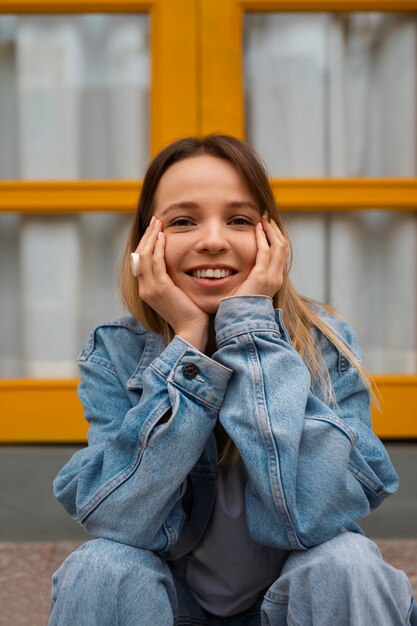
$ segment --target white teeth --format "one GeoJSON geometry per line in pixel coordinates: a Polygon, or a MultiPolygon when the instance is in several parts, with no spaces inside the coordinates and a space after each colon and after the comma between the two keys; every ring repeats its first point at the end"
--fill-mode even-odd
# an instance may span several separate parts
{"type": "Polygon", "coordinates": [[[220,269],[205,269],[201,270],[196,270],[192,272],[192,276],[199,278],[223,278],[228,276],[232,274],[232,270],[220,269]]]}

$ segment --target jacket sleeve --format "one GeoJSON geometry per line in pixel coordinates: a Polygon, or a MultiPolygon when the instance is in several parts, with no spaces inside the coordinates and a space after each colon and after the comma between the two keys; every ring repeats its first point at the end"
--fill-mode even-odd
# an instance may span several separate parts
{"type": "Polygon", "coordinates": [[[90,424],[88,446],[75,454],[59,473],[54,482],[54,494],[70,514],[92,535],[151,550],[166,551],[176,543],[184,518],[181,501],[188,474],[198,460],[211,433],[231,374],[230,370],[209,358],[176,335],[161,354],[145,369],[143,377],[143,393],[137,405],[133,406],[98,331],[95,339],[96,348],[88,358],[80,362],[81,376],[79,395],[84,406],[85,416],[90,424]],[[194,377],[184,375],[184,365],[194,365],[194,377]],[[169,410],[172,414],[167,423],[157,424],[169,410]]]}
{"type": "MultiPolygon", "coordinates": [[[[216,334],[218,350],[212,357],[234,371],[220,413],[220,420],[239,450],[249,478],[246,488],[246,506],[249,529],[254,540],[262,544],[284,549],[305,549],[334,537],[344,528],[357,529],[355,522],[381,503],[387,495],[395,491],[398,485],[397,476],[383,445],[372,431],[368,393],[355,368],[328,342],[328,363],[336,404],[331,407],[313,393],[309,371],[299,354],[293,347],[280,318],[276,319],[271,299],[265,296],[235,296],[222,300],[216,318],[216,334]]],[[[340,333],[354,350],[358,349],[352,331],[341,321],[340,333]]]]}

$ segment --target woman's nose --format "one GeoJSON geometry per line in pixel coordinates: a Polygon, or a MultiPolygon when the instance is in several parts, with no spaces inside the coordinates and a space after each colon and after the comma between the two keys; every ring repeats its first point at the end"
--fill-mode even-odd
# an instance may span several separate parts
{"type": "Polygon", "coordinates": [[[229,245],[225,228],[222,224],[213,223],[203,226],[200,232],[200,237],[196,248],[202,251],[218,252],[227,249],[229,245]]]}

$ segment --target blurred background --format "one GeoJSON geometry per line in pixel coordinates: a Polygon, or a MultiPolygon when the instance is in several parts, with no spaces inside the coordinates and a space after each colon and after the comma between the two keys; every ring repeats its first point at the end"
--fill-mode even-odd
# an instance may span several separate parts
{"type": "Polygon", "coordinates": [[[248,140],[260,153],[268,167],[278,203],[286,218],[294,249],[293,280],[300,293],[334,305],[357,332],[368,366],[381,393],[381,410],[372,412],[376,432],[385,442],[403,482],[399,493],[363,524],[368,533],[376,538],[417,539],[417,378],[417,1],[213,0],[46,0],[42,2],[0,1],[0,542],[83,540],[87,537],[52,499],[52,478],[74,451],[85,444],[86,428],[76,394],[77,379],[76,356],[94,326],[123,314],[117,291],[117,267],[146,166],[152,155],[176,137],[222,131],[248,140]]]}

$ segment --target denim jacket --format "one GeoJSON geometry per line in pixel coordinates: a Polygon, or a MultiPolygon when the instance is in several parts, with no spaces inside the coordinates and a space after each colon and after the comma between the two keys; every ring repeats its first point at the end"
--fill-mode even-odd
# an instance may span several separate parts
{"type": "MultiPolygon", "coordinates": [[[[87,447],[77,452],[59,473],[54,483],[55,494],[67,511],[93,535],[158,552],[166,559],[177,559],[194,548],[203,534],[216,496],[217,450],[213,429],[218,419],[237,446],[248,475],[245,497],[247,523],[253,541],[283,550],[305,549],[330,539],[344,529],[361,532],[356,522],[397,489],[398,479],[383,445],[372,431],[368,393],[355,368],[316,328],[313,332],[328,367],[337,405],[330,407],[324,401],[320,387],[312,385],[309,370],[292,344],[282,321],[281,310],[274,310],[271,298],[264,296],[234,296],[222,299],[215,320],[217,350],[210,358],[177,335],[169,344],[128,316],[96,328],[78,358],[82,376],[78,392],[90,424],[87,447]],[[166,423],[158,423],[170,410],[171,415],[166,423]]],[[[320,308],[320,316],[335,329],[358,355],[359,351],[354,334],[346,323],[320,308]]]]}

